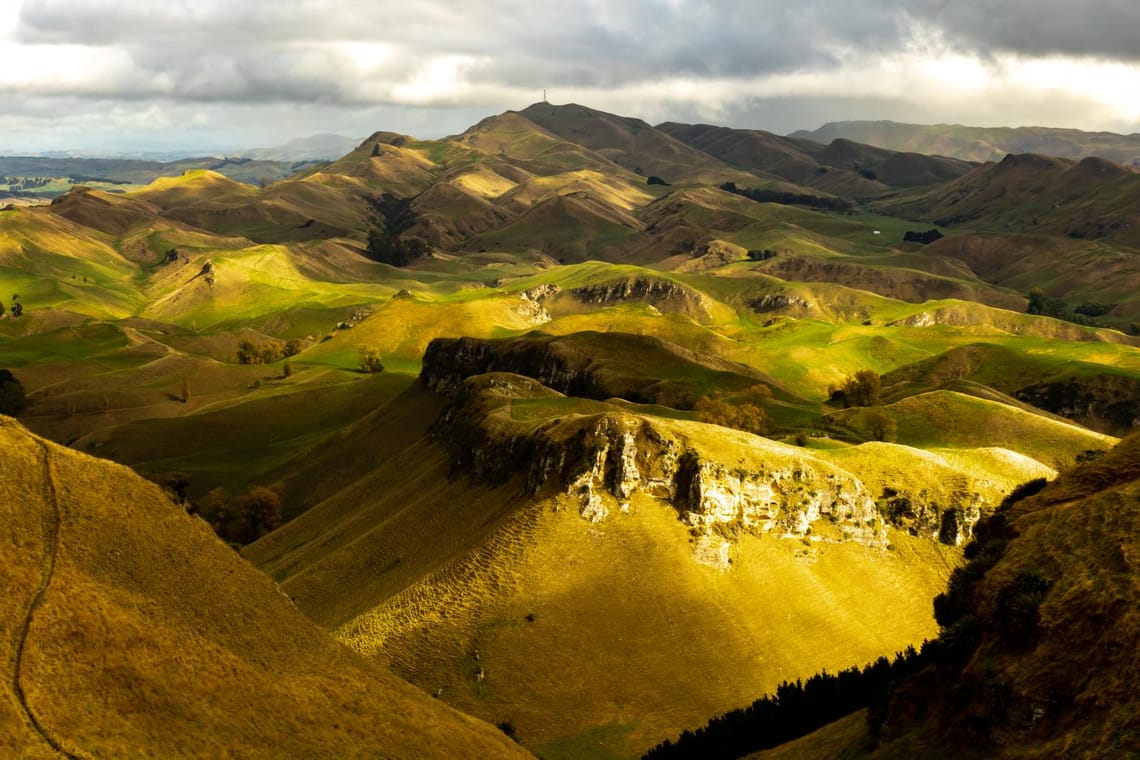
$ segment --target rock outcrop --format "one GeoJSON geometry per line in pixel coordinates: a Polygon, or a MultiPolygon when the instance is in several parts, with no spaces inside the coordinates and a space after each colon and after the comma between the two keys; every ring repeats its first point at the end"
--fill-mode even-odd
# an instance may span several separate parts
{"type": "MultiPolygon", "coordinates": [[[[674,406],[691,406],[698,392],[713,389],[725,393],[739,392],[764,381],[765,377],[752,368],[715,357],[702,355],[653,336],[617,333],[583,332],[562,336],[534,332],[515,338],[496,340],[465,338],[433,340],[426,349],[421,374],[421,384],[440,392],[451,393],[467,378],[489,372],[510,372],[531,378],[559,392],[578,397],[601,400],[618,397],[637,403],[663,403],[674,406]]],[[[527,298],[526,302],[541,307],[538,302],[527,298]]]]}
{"type": "Polygon", "coordinates": [[[570,294],[581,302],[594,305],[601,305],[637,301],[645,303],[664,313],[680,313],[698,320],[707,320],[709,316],[702,294],[670,280],[645,277],[638,277],[615,281],[588,285],[572,289],[570,294]]]}
{"type": "Polygon", "coordinates": [[[722,542],[743,532],[825,540],[824,534],[873,546],[884,546],[887,538],[874,501],[858,478],[798,450],[735,431],[724,431],[724,437],[739,437],[739,446],[731,446],[733,464],[703,450],[701,438],[711,434],[706,424],[646,418],[612,409],[590,414],[570,414],[529,425],[513,420],[511,410],[514,399],[557,401],[561,396],[532,379],[505,373],[491,373],[470,378],[452,390],[453,400],[435,426],[435,437],[450,453],[454,472],[481,482],[500,483],[521,475],[531,495],[544,490],[565,494],[585,521],[602,522],[616,511],[628,511],[633,494],[639,493],[670,503],[697,537],[697,555],[718,564],[729,555],[722,542]],[[831,530],[819,530],[825,523],[831,530]]]}

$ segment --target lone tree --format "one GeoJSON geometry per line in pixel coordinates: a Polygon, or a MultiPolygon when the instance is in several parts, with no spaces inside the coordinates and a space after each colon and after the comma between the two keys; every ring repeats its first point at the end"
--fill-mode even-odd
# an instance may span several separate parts
{"type": "Polygon", "coordinates": [[[881,411],[875,411],[868,413],[866,420],[867,429],[871,438],[876,441],[887,442],[893,442],[897,439],[898,426],[896,421],[891,417],[881,411]]]}
{"type": "Polygon", "coordinates": [[[0,369],[0,414],[16,417],[30,405],[26,395],[25,390],[21,382],[7,369],[0,369]]]}

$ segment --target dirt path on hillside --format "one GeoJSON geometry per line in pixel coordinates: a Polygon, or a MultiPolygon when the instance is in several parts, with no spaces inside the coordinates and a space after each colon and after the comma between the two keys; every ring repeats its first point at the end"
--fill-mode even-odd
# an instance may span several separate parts
{"type": "Polygon", "coordinates": [[[42,724],[29,705],[21,681],[21,672],[26,644],[35,613],[41,605],[52,580],[58,548],[60,515],[51,464],[51,452],[45,444],[39,443],[43,456],[43,500],[46,508],[41,516],[43,531],[43,550],[40,561],[40,583],[16,632],[16,646],[12,676],[12,690],[32,729],[55,751],[66,758],[76,758],[83,757],[65,750],[61,744],[42,724]]]}

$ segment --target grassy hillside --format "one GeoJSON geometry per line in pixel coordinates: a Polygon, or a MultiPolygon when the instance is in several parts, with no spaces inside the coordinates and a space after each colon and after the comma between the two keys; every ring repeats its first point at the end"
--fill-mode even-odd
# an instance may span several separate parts
{"type": "MultiPolygon", "coordinates": [[[[1138,307],[1132,244],[1135,174],[1106,162],[1021,157],[981,168],[839,140],[829,144],[698,125],[651,125],[581,107],[535,104],[437,141],[377,131],[340,159],[264,185],[198,167],[125,194],[79,188],[50,205],[0,210],[0,368],[11,369],[32,402],[21,418],[33,432],[155,475],[182,473],[192,502],[218,486],[234,497],[257,485],[276,488],[287,525],[244,550],[321,626],[446,700],[493,722],[510,723],[526,746],[548,757],[630,755],[789,679],[889,654],[934,632],[929,600],[957,564],[974,523],[1021,481],[1065,471],[1133,431],[1140,398],[1140,350],[1127,331],[1138,307]],[[841,411],[828,397],[854,372],[882,374],[882,406],[841,411]],[[1046,296],[1101,312],[1094,326],[1023,312],[1046,296]],[[427,249],[401,267],[373,260],[415,237],[427,249]],[[724,181],[800,194],[763,202],[720,188],[724,181]],[[927,246],[903,238],[937,222],[947,236],[927,246]],[[856,200],[848,210],[826,211],[810,199],[834,195],[856,200]],[[386,370],[363,372],[362,351],[386,370]]],[[[191,688],[185,702],[157,691],[177,731],[201,711],[226,736],[250,715],[214,716],[191,688]]],[[[312,737],[325,730],[356,675],[335,686],[304,676],[334,696],[310,710],[312,737]]],[[[292,628],[269,609],[279,658],[333,645],[305,637],[277,646],[292,628]]],[[[144,602],[164,631],[194,627],[159,603],[144,602]]],[[[307,699],[284,678],[272,710],[307,699]]],[[[129,577],[114,604],[150,599],[129,577]]],[[[376,719],[372,697],[361,697],[360,720],[376,719]]],[[[240,623],[195,601],[184,609],[240,623]]],[[[114,658],[131,649],[126,635],[111,640],[114,658]]],[[[13,493],[38,494],[28,478],[13,493]]],[[[281,663],[257,651],[247,661],[281,663]]]]}
{"type": "MultiPolygon", "coordinates": [[[[527,499],[517,479],[490,490],[447,475],[448,465],[438,448],[412,444],[287,526],[247,549],[247,555],[274,576],[300,607],[355,648],[373,656],[449,702],[495,722],[510,721],[524,745],[545,757],[630,756],[673,732],[704,711],[720,709],[749,694],[816,667],[837,667],[845,652],[877,655],[929,634],[929,605],[918,601],[939,587],[955,560],[949,550],[903,535],[893,536],[894,551],[746,536],[733,548],[731,571],[720,570],[697,561],[692,537],[671,506],[636,495],[628,512],[591,525],[563,500],[527,499]],[[734,677],[709,681],[700,675],[724,669],[734,677]]],[[[368,452],[364,438],[352,450],[368,452]]]]}
{"type": "Polygon", "coordinates": [[[214,538],[203,523],[186,515],[153,486],[122,467],[67,450],[32,436],[9,418],[0,418],[0,452],[6,477],[0,485],[6,526],[5,600],[0,621],[11,644],[0,710],[5,717],[0,743],[11,756],[156,754],[168,757],[196,757],[226,753],[252,757],[338,757],[360,753],[397,757],[524,754],[497,730],[460,715],[339,645],[294,609],[271,583],[214,538]]]}
{"type": "MultiPolygon", "coordinates": [[[[1003,403],[951,391],[933,391],[912,396],[882,408],[874,413],[884,414],[897,425],[897,442],[920,448],[943,446],[969,448],[985,446],[1003,447],[1033,458],[1054,469],[1071,467],[1078,455],[1090,450],[1104,451],[1115,443],[1115,438],[1095,433],[1077,425],[1046,418],[1038,414],[1003,403]]],[[[850,409],[831,414],[829,418],[840,424],[866,430],[872,411],[850,409]]]]}
{"type": "Polygon", "coordinates": [[[1132,247],[1139,242],[1135,228],[1140,188],[1140,176],[1127,167],[1100,158],[1088,157],[1079,162],[1034,154],[1011,155],[996,164],[986,164],[957,179],[928,191],[883,201],[878,207],[881,212],[951,226],[956,225],[1001,232],[1024,231],[1078,239],[1105,240],[1132,247]]]}
{"type": "MultiPolygon", "coordinates": [[[[700,715],[818,667],[836,668],[844,650],[872,659],[930,635],[928,598],[958,561],[955,549],[892,529],[880,545],[867,526],[835,511],[803,532],[790,500],[773,519],[794,533],[764,527],[764,516],[722,523],[693,515],[682,502],[666,463],[681,450],[710,463],[702,493],[730,493],[750,478],[800,481],[813,494],[821,481],[870,502],[889,484],[921,504],[971,499],[990,506],[1021,480],[1053,472],[1028,458],[992,449],[925,454],[901,447],[795,448],[720,427],[673,418],[674,410],[623,406],[563,396],[515,375],[473,377],[481,401],[455,401],[433,427],[439,444],[422,437],[441,403],[424,390],[410,391],[339,436],[283,485],[285,493],[325,495],[313,508],[245,550],[307,613],[349,643],[451,703],[491,721],[512,723],[524,745],[544,756],[629,756],[674,733],[700,715]],[[640,447],[621,459],[637,463],[640,476],[610,472],[615,455],[579,452],[615,425],[640,447]],[[588,488],[619,489],[627,498],[615,502],[608,490],[586,499],[560,481],[581,482],[574,464],[594,456],[607,463],[588,488]],[[705,680],[700,673],[732,671],[733,678],[705,680]],[[870,546],[847,539],[862,530],[870,546]],[[642,486],[614,486],[622,477],[642,486]]],[[[432,385],[445,382],[432,346],[424,376],[432,385]]],[[[473,344],[458,354],[477,354],[473,344]]]]}

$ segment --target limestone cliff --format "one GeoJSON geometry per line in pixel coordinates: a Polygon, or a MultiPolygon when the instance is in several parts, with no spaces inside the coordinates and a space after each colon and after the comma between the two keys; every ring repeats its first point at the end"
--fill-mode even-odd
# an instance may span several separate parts
{"type": "Polygon", "coordinates": [[[670,503],[697,537],[697,554],[716,564],[728,564],[727,542],[741,531],[818,540],[845,539],[876,547],[886,545],[885,526],[867,489],[853,475],[797,449],[743,433],[694,422],[641,417],[601,403],[582,408],[582,412],[553,417],[566,398],[531,379],[506,373],[492,373],[471,377],[453,390],[453,400],[435,426],[434,436],[450,453],[454,472],[482,482],[499,483],[521,474],[531,495],[547,489],[563,493],[586,521],[602,522],[615,511],[629,511],[631,497],[638,492],[670,503]],[[552,415],[535,424],[518,418],[523,400],[528,408],[549,403],[552,415]]]}

